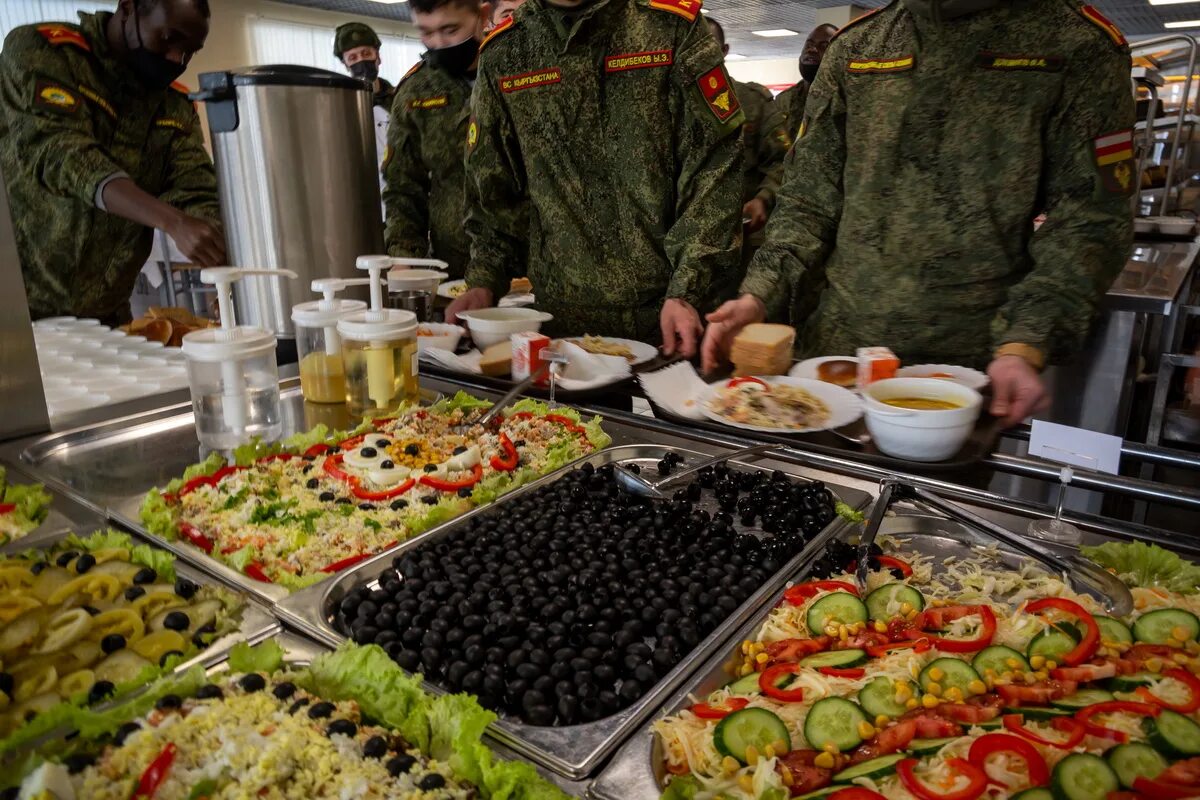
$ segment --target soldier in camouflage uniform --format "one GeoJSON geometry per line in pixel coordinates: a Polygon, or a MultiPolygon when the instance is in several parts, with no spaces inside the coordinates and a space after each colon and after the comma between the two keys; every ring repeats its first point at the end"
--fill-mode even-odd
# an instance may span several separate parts
{"type": "Polygon", "coordinates": [[[434,257],[447,261],[452,278],[462,278],[469,260],[469,239],[462,224],[466,213],[464,152],[478,49],[488,18],[486,8],[477,0],[412,0],[410,7],[428,53],[401,81],[392,110],[387,156],[384,167],[386,219],[385,242],[391,256],[434,257]]]}
{"type": "Polygon", "coordinates": [[[790,130],[794,132],[802,121],[809,90],[814,80],[829,43],[837,32],[837,26],[827,23],[816,27],[807,38],[799,60],[801,80],[779,94],[775,99],[790,130]]]}
{"type": "Polygon", "coordinates": [[[550,333],[597,334],[663,341],[666,352],[694,353],[701,327],[696,309],[709,297],[716,277],[739,268],[742,110],[723,67],[721,53],[706,26],[699,22],[700,0],[604,0],[556,5],[544,0],[528,0],[510,21],[499,26],[485,40],[472,104],[473,118],[468,134],[467,172],[472,259],[466,275],[471,289],[451,305],[449,313],[491,304],[525,268],[522,251],[528,248],[528,272],[540,305],[555,315],[550,333]]]}
{"type": "Polygon", "coordinates": [[[208,32],[208,9],[205,0],[122,0],[115,14],[80,14],[81,24],[51,23],[15,28],[6,39],[0,57],[0,160],[11,203],[17,244],[32,314],[36,317],[67,314],[121,322],[129,320],[129,299],[137,276],[150,252],[153,227],[166,231],[192,263],[207,266],[225,263],[214,169],[204,148],[198,117],[184,87],[171,82],[181,74],[190,55],[201,47],[208,32]]]}
{"type": "Polygon", "coordinates": [[[373,110],[376,132],[377,156],[381,170],[387,147],[389,117],[397,88],[380,76],[381,57],[379,51],[382,43],[374,29],[364,23],[352,22],[339,26],[335,31],[334,54],[345,66],[352,76],[371,83],[373,90],[373,110]]]}
{"type": "Polygon", "coordinates": [[[1121,33],[1093,9],[1068,0],[984,5],[977,0],[899,0],[843,29],[830,46],[815,83],[764,245],[751,265],[740,297],[711,316],[704,347],[705,364],[715,364],[740,326],[761,316],[764,302],[809,270],[823,270],[828,283],[815,314],[800,321],[802,355],[853,353],[858,346],[888,345],[904,360],[987,365],[995,395],[992,411],[1015,424],[1046,398],[1037,372],[1048,359],[1065,360],[1082,344],[1101,296],[1124,264],[1132,239],[1133,103],[1129,85],[1130,54],[1121,33]],[[1048,218],[1036,233],[1031,222],[1043,210],[1048,218]]]}

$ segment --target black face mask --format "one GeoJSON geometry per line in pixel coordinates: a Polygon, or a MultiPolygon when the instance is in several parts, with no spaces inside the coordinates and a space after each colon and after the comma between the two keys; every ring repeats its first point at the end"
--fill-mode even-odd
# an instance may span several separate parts
{"type": "Polygon", "coordinates": [[[138,47],[129,49],[129,63],[139,80],[148,88],[156,90],[166,89],[182,75],[186,69],[186,64],[175,62],[163,56],[146,49],[140,30],[140,21],[137,14],[137,4],[135,4],[133,16],[138,47]]]}
{"type": "Polygon", "coordinates": [[[820,64],[810,64],[800,63],[799,68],[800,74],[802,78],[806,83],[811,84],[815,78],[819,69],[820,64]]]}
{"type": "Polygon", "coordinates": [[[355,63],[349,67],[349,71],[352,76],[373,84],[379,74],[379,63],[373,60],[362,60],[355,63]]]}
{"type": "Polygon", "coordinates": [[[461,42],[442,48],[429,50],[424,56],[431,66],[441,69],[454,76],[464,76],[469,74],[477,58],[479,47],[479,42],[473,35],[461,42]]]}

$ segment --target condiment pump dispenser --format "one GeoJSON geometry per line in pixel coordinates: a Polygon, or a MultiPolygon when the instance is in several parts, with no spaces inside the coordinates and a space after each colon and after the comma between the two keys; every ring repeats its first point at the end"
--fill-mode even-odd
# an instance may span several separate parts
{"type": "Polygon", "coordinates": [[[380,415],[396,407],[402,402],[416,402],[418,398],[417,327],[416,315],[408,311],[383,308],[382,273],[391,267],[393,260],[386,256],[362,256],[357,261],[357,267],[370,273],[371,309],[344,315],[337,323],[337,331],[342,338],[343,357],[346,373],[347,398],[351,413],[357,416],[380,415]]]}
{"type": "Polygon", "coordinates": [[[314,280],[311,285],[312,291],[323,293],[323,299],[301,303],[293,307],[292,318],[295,326],[302,394],[307,401],[317,403],[343,403],[347,400],[344,364],[337,326],[340,319],[347,314],[365,310],[368,305],[362,301],[335,298],[336,293],[348,287],[369,284],[369,278],[347,280],[330,277],[314,280]]]}

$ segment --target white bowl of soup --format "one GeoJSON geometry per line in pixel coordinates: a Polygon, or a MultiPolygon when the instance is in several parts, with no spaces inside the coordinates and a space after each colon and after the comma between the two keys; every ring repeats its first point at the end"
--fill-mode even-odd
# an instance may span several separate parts
{"type": "Polygon", "coordinates": [[[892,378],[872,383],[862,390],[866,425],[878,449],[888,455],[913,461],[932,462],[946,460],[959,452],[973,430],[981,410],[982,397],[976,390],[957,383],[936,378],[892,378]]]}

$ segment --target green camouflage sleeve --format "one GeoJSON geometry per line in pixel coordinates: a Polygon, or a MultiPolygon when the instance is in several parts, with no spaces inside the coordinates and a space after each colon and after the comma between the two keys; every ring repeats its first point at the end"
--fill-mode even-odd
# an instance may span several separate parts
{"type": "Polygon", "coordinates": [[[526,193],[522,164],[514,128],[501,100],[496,79],[484,57],[481,62],[471,101],[472,115],[469,123],[466,150],[467,211],[466,228],[471,240],[471,258],[466,273],[467,286],[489,288],[497,299],[507,293],[511,279],[524,270],[524,239],[527,235],[527,218],[524,213],[526,193]]]}
{"type": "Polygon", "coordinates": [[[792,138],[788,131],[785,110],[775,101],[768,102],[757,135],[757,144],[759,163],[764,175],[756,197],[763,200],[769,210],[774,208],[783,176],[785,158],[792,144],[792,138]]]}
{"type": "Polygon", "coordinates": [[[105,178],[121,171],[121,167],[112,161],[92,135],[91,108],[79,93],[65,55],[48,46],[32,28],[19,28],[9,34],[0,53],[0,109],[6,117],[8,134],[0,145],[28,165],[49,193],[78,199],[89,206],[94,205],[96,189],[105,178]]]}
{"type": "MultiPolygon", "coordinates": [[[[804,270],[823,263],[833,246],[843,206],[843,168],[845,160],[845,104],[839,81],[840,70],[826,67],[819,72],[807,101],[804,122],[800,125],[796,140],[785,161],[782,183],[775,208],[765,228],[766,241],[750,263],[740,291],[757,296],[770,309],[779,307],[779,298],[787,297],[789,285],[800,285],[799,279],[804,270]]],[[[842,55],[834,42],[826,56],[826,62],[830,65],[842,55]]]]}
{"type": "Polygon", "coordinates": [[[160,197],[162,201],[190,215],[220,222],[221,218],[216,176],[212,160],[205,148],[199,118],[194,108],[189,102],[190,126],[186,133],[177,134],[172,141],[169,157],[169,169],[167,189],[160,197]]]}
{"type": "Polygon", "coordinates": [[[393,103],[388,130],[388,145],[383,169],[385,182],[383,196],[386,212],[385,243],[388,254],[394,257],[424,257],[429,249],[429,207],[428,202],[431,185],[430,177],[420,158],[419,134],[411,114],[407,110],[405,101],[398,92],[393,103]]]}
{"type": "Polygon", "coordinates": [[[1045,222],[1032,237],[1030,248],[1034,268],[1012,288],[991,327],[995,346],[1019,342],[1039,349],[1050,361],[1062,361],[1081,348],[1101,298],[1125,264],[1132,242],[1132,218],[1129,200],[1136,180],[1131,135],[1135,114],[1129,82],[1130,59],[1127,49],[1103,40],[1085,54],[1070,61],[1061,96],[1066,99],[1051,120],[1046,133],[1043,175],[1045,222]]]}
{"type": "Polygon", "coordinates": [[[677,49],[673,76],[682,94],[683,117],[677,133],[676,150],[680,166],[676,181],[676,219],[663,240],[665,252],[674,269],[665,297],[683,299],[699,309],[710,295],[715,276],[735,271],[740,267],[743,147],[740,132],[744,116],[723,66],[722,55],[706,25],[693,22],[677,49]]]}

